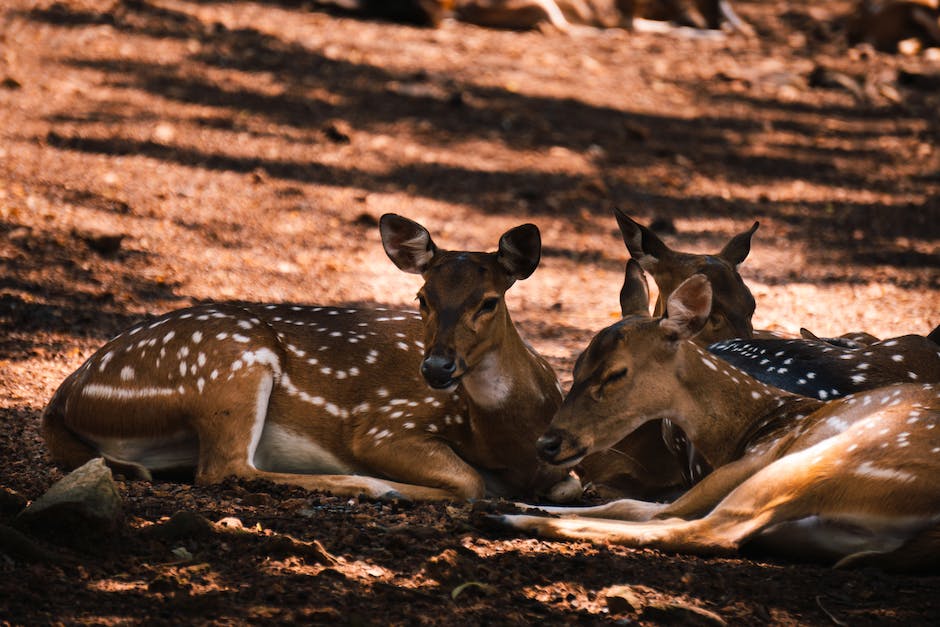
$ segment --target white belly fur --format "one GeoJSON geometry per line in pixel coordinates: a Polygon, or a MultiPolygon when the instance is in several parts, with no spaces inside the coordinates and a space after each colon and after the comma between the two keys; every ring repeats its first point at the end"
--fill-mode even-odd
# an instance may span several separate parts
{"type": "Polygon", "coordinates": [[[268,422],[265,425],[254,456],[254,464],[257,469],[272,472],[304,474],[352,474],[354,470],[343,463],[332,454],[314,441],[297,432],[282,426],[268,422]]]}
{"type": "Polygon", "coordinates": [[[138,465],[151,471],[166,471],[195,468],[198,456],[198,441],[193,431],[182,430],[162,437],[147,437],[113,438],[97,436],[85,436],[97,449],[107,459],[131,465],[138,465]]]}

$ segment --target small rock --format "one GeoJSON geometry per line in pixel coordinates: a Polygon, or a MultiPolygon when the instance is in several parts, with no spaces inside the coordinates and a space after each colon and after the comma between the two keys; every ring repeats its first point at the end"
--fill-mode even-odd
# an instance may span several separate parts
{"type": "Polygon", "coordinates": [[[29,532],[48,531],[57,536],[68,537],[76,534],[85,535],[103,535],[115,530],[123,514],[122,501],[112,477],[111,471],[105,464],[103,458],[96,458],[73,471],[51,486],[49,490],[20,513],[15,520],[16,526],[29,532]]]}
{"type": "Polygon", "coordinates": [[[335,566],[340,562],[328,552],[319,541],[306,542],[285,534],[277,534],[267,539],[262,550],[271,557],[282,558],[291,555],[297,555],[309,561],[326,566],[335,566]]]}
{"type": "Polygon", "coordinates": [[[90,248],[97,253],[104,256],[109,256],[115,254],[120,250],[122,241],[127,236],[123,234],[95,234],[85,233],[87,234],[76,234],[90,248]]]}
{"type": "Polygon", "coordinates": [[[642,596],[631,585],[618,585],[607,588],[603,593],[609,610],[611,614],[620,614],[628,612],[640,612],[644,608],[645,604],[642,596]]]}
{"type": "Polygon", "coordinates": [[[347,144],[351,142],[351,128],[348,123],[342,120],[332,120],[325,125],[323,131],[326,137],[332,142],[340,144],[347,144]]]}
{"type": "Polygon", "coordinates": [[[185,539],[203,538],[212,534],[214,530],[213,523],[199,514],[191,511],[182,511],[175,514],[168,520],[158,525],[148,528],[153,536],[168,541],[177,541],[185,539]]]}

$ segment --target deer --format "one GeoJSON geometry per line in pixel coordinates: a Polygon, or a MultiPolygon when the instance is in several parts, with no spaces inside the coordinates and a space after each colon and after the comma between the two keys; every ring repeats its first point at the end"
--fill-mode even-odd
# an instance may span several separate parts
{"type": "Polygon", "coordinates": [[[720,29],[724,24],[747,36],[754,36],[753,28],[737,15],[727,0],[675,0],[650,2],[645,0],[455,0],[454,15],[458,20],[486,27],[519,30],[544,29],[567,32],[586,27],[603,28],[626,28],[632,30],[650,32],[672,32],[694,36],[696,31],[683,29],[697,29],[700,37],[703,31],[720,29]],[[677,27],[664,26],[663,22],[673,22],[677,27]]]}
{"type": "MultiPolygon", "coordinates": [[[[734,235],[717,254],[695,254],[673,250],[650,229],[634,220],[620,209],[613,209],[623,241],[630,255],[620,296],[620,306],[623,317],[649,305],[649,289],[637,290],[634,286],[641,281],[645,285],[644,270],[652,276],[660,289],[654,309],[654,315],[663,315],[666,307],[664,295],[694,274],[701,273],[708,277],[713,291],[713,307],[706,325],[697,339],[705,344],[730,338],[751,337],[753,333],[751,318],[757,305],[738,270],[750,252],[752,238],[760,224],[756,221],[749,229],[734,235]]],[[[581,472],[600,496],[607,498],[629,496],[643,498],[660,498],[670,496],[691,486],[712,469],[689,445],[687,439],[668,419],[649,422],[610,449],[588,456],[580,465],[581,472]]]]}
{"type": "Polygon", "coordinates": [[[537,448],[545,462],[569,468],[593,452],[608,448],[653,418],[668,417],[678,425],[715,470],[670,504],[625,499],[593,507],[549,507],[546,512],[563,515],[556,519],[530,513],[491,515],[488,522],[552,539],[583,540],[707,556],[733,556],[746,549],[846,567],[870,565],[899,571],[935,567],[940,553],[940,390],[932,383],[899,383],[833,400],[812,399],[771,387],[720,361],[693,340],[706,326],[712,303],[712,288],[705,275],[692,275],[667,298],[667,315],[654,317],[644,307],[598,333],[577,360],[572,387],[547,431],[538,439],[537,448]]]}
{"type": "MultiPolygon", "coordinates": [[[[707,277],[712,287],[713,307],[705,329],[697,336],[700,343],[707,344],[728,339],[753,337],[754,331],[751,320],[756,309],[756,302],[738,270],[749,254],[753,237],[761,223],[756,220],[749,229],[735,235],[716,254],[702,254],[679,251],[670,247],[649,228],[637,222],[617,207],[613,211],[624,243],[630,255],[653,279],[660,291],[654,305],[653,315],[665,314],[667,297],[684,281],[695,274],[701,274],[707,277]]],[[[635,281],[628,273],[621,291],[621,303],[631,300],[631,289],[635,281]]]]}
{"type": "Polygon", "coordinates": [[[230,476],[289,484],[343,496],[417,500],[459,500],[501,495],[542,495],[559,500],[580,497],[580,485],[566,470],[539,462],[534,441],[561,403],[561,390],[552,367],[521,338],[508,312],[504,294],[517,281],[530,277],[540,261],[541,242],[538,227],[528,223],[502,234],[496,252],[450,251],[437,247],[426,228],[405,217],[385,213],[378,223],[386,255],[401,270],[424,278],[417,297],[419,311],[283,304],[208,303],[174,311],[136,324],[103,345],[61,384],[42,414],[42,435],[54,461],[69,470],[97,456],[128,476],[145,479],[172,472],[190,473],[196,484],[215,484],[230,476]]]}
{"type": "Polygon", "coordinates": [[[728,340],[714,343],[707,348],[709,352],[763,382],[790,391],[825,400],[901,382],[940,383],[940,346],[928,337],[912,334],[880,340],[855,333],[845,334],[849,337],[823,339],[806,337],[808,333],[804,328],[800,339],[757,338],[728,340]]]}
{"type": "Polygon", "coordinates": [[[451,12],[453,7],[453,0],[314,0],[313,5],[323,10],[346,13],[354,15],[428,27],[438,27],[451,12]]]}
{"type": "MultiPolygon", "coordinates": [[[[696,336],[696,340],[716,356],[766,384],[824,400],[900,382],[940,382],[940,360],[935,339],[938,330],[926,337],[913,334],[881,340],[865,332],[849,332],[838,338],[819,338],[806,329],[801,329],[802,339],[780,338],[773,332],[752,329],[751,318],[756,307],[753,297],[737,270],[750,252],[751,239],[760,222],[733,237],[716,256],[674,251],[648,228],[615,207],[620,232],[632,259],[653,276],[660,289],[653,315],[666,313],[666,295],[695,273],[706,275],[712,288],[712,308],[707,324],[696,336]]],[[[592,455],[583,462],[584,472],[606,497],[616,495],[659,499],[679,487],[688,488],[711,471],[711,466],[697,454],[683,433],[667,420],[650,422],[611,450],[592,455]]],[[[641,279],[628,268],[621,294],[623,316],[640,302],[630,303],[631,286],[641,279]]]]}
{"type": "MultiPolygon", "coordinates": [[[[666,308],[666,297],[690,276],[699,273],[707,277],[712,287],[712,312],[706,326],[695,338],[712,353],[766,383],[792,391],[825,399],[903,381],[940,382],[940,361],[933,336],[907,335],[882,340],[862,331],[849,332],[838,338],[821,338],[801,327],[801,338],[781,338],[773,332],[753,329],[751,319],[755,310],[755,300],[737,270],[750,251],[751,237],[760,224],[756,221],[751,229],[733,237],[717,256],[674,251],[651,230],[635,221],[618,209],[614,210],[624,242],[632,256],[654,279],[660,289],[653,315],[662,315],[666,308]]],[[[629,276],[622,289],[628,290],[629,276]]]]}
{"type": "Polygon", "coordinates": [[[888,52],[897,52],[901,41],[916,39],[922,47],[940,47],[940,3],[936,0],[859,0],[853,11],[846,19],[847,36],[850,44],[868,43],[877,49],[888,52]]]}

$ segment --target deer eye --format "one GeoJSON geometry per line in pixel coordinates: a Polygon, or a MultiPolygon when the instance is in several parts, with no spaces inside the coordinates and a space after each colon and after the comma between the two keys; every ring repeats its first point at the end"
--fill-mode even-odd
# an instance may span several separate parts
{"type": "Polygon", "coordinates": [[[421,312],[427,312],[427,301],[423,295],[419,294],[417,297],[419,308],[421,312]]]}
{"type": "Polygon", "coordinates": [[[499,302],[499,298],[494,297],[484,299],[478,310],[477,309],[476,317],[494,312],[498,306],[499,302]]]}
{"type": "Polygon", "coordinates": [[[603,385],[608,385],[616,383],[622,380],[626,377],[627,373],[627,368],[620,368],[622,369],[615,370],[611,372],[605,377],[603,381],[603,385]]]}

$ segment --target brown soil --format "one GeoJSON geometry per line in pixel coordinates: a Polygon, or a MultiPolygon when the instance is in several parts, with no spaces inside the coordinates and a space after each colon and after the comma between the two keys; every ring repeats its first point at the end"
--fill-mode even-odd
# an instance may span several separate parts
{"type": "MultiPolygon", "coordinates": [[[[848,49],[837,17],[849,12],[849,2],[738,2],[739,12],[756,26],[760,39],[696,40],[612,31],[573,35],[498,32],[448,22],[437,31],[329,15],[295,2],[213,2],[206,0],[8,0],[0,14],[0,486],[33,500],[62,474],[48,463],[37,428],[40,411],[60,381],[110,336],[143,316],[209,299],[402,305],[412,301],[419,279],[397,272],[381,250],[375,221],[383,212],[396,211],[424,223],[444,247],[493,248],[503,230],[527,220],[540,225],[545,248],[541,269],[511,291],[510,307],[525,336],[553,362],[566,385],[577,350],[615,315],[625,251],[609,211],[616,204],[641,219],[672,222],[671,244],[688,250],[715,251],[734,233],[762,221],[743,273],[759,302],[754,326],[794,333],[803,325],[825,336],[861,328],[880,336],[927,332],[940,322],[940,71],[935,60],[848,49]]],[[[66,559],[61,565],[0,554],[0,624],[91,623],[212,624],[294,622],[477,624],[705,620],[682,607],[705,608],[732,624],[939,624],[938,579],[745,559],[704,559],[589,544],[546,542],[476,527],[469,505],[362,503],[276,486],[235,482],[212,488],[128,481],[119,483],[126,507],[126,526],[102,540],[43,544],[66,559]],[[150,533],[153,524],[188,509],[214,521],[235,515],[252,531],[246,536],[150,533]],[[643,603],[671,603],[674,609],[642,612],[604,599],[607,587],[632,584],[643,603]],[[324,545],[335,564],[286,541],[281,534],[324,545]]],[[[0,523],[18,508],[3,499],[0,523]]]]}

